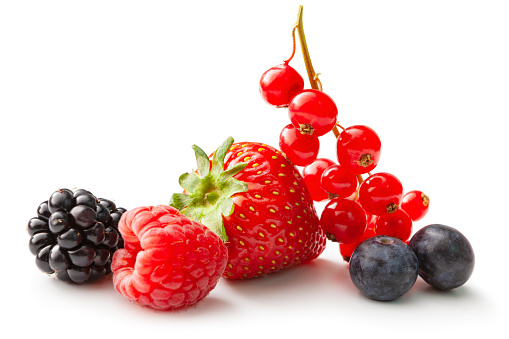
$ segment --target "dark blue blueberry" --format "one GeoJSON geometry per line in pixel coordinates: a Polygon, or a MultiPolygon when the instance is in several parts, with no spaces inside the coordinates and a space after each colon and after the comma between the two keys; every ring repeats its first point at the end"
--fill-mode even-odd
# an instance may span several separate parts
{"type": "Polygon", "coordinates": [[[464,235],[454,228],[448,226],[437,224],[434,224],[424,227],[414,234],[409,244],[416,254],[419,261],[419,275],[429,284],[435,288],[441,290],[451,290],[464,284],[470,277],[474,269],[475,259],[473,250],[470,243],[464,235]]]}
{"type": "Polygon", "coordinates": [[[415,254],[410,247],[400,240],[396,238],[385,236],[375,236],[364,241],[356,248],[351,257],[349,264],[350,277],[355,286],[359,289],[362,294],[371,299],[385,301],[393,300],[405,294],[414,284],[418,275],[418,260],[415,254]]]}

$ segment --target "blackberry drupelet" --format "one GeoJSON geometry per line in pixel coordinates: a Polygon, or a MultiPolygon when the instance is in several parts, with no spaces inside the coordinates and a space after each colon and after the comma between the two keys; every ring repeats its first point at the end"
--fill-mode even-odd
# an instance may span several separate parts
{"type": "Polygon", "coordinates": [[[27,230],[30,236],[29,249],[34,254],[37,267],[43,272],[49,274],[55,273],[55,277],[60,280],[73,282],[78,284],[99,279],[111,272],[111,262],[113,254],[116,250],[124,247],[124,242],[118,230],[118,224],[122,214],[127,210],[116,206],[114,202],[108,199],[96,198],[91,192],[81,189],[73,191],[66,189],[59,189],[52,194],[48,200],[41,203],[37,210],[37,216],[29,220],[27,230]]]}

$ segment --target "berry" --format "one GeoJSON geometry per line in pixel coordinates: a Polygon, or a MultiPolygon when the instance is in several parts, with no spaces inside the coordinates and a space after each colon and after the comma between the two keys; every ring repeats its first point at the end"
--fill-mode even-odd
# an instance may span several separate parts
{"type": "Polygon", "coordinates": [[[310,195],[302,178],[295,166],[286,159],[279,151],[269,145],[253,142],[233,143],[233,139],[229,138],[212,154],[212,166],[204,151],[194,145],[198,166],[198,173],[194,172],[183,174],[179,180],[186,193],[173,194],[170,204],[195,220],[203,223],[225,239],[228,250],[228,263],[223,276],[232,279],[241,279],[257,277],[313,260],[325,249],[326,237],[319,225],[319,220],[310,195]]]}
{"type": "Polygon", "coordinates": [[[342,243],[350,243],[361,237],[364,233],[367,225],[366,217],[366,213],[358,203],[347,199],[337,198],[331,200],[325,207],[321,215],[320,222],[321,227],[323,228],[329,240],[342,243]]]}
{"type": "Polygon", "coordinates": [[[467,238],[455,228],[439,224],[433,224],[422,228],[414,234],[409,243],[410,246],[416,254],[419,261],[419,275],[429,284],[433,287],[440,290],[450,290],[465,284],[470,277],[473,271],[475,263],[475,256],[471,245],[467,238]]]}
{"type": "Polygon", "coordinates": [[[73,204],[73,194],[71,190],[65,189],[61,189],[54,192],[50,197],[48,201],[48,209],[51,214],[61,209],[67,212],[72,208],[73,204]]]}
{"type": "Polygon", "coordinates": [[[401,183],[398,178],[391,174],[382,172],[370,176],[359,186],[359,201],[366,212],[377,215],[383,215],[387,213],[391,213],[397,210],[403,197],[403,188],[401,183]]]}
{"type": "Polygon", "coordinates": [[[321,181],[322,175],[325,170],[329,167],[336,164],[333,161],[325,158],[318,158],[310,164],[305,167],[302,172],[306,186],[310,193],[313,200],[318,202],[325,200],[329,198],[329,194],[322,188],[321,181]]]}
{"type": "Polygon", "coordinates": [[[315,160],[318,154],[320,144],[319,139],[315,135],[303,134],[291,124],[289,124],[281,131],[279,142],[280,151],[295,165],[300,166],[306,166],[315,160]]]}
{"type": "Polygon", "coordinates": [[[334,101],[326,94],[318,90],[310,89],[302,91],[293,98],[288,107],[288,111],[289,117],[293,125],[303,133],[310,134],[317,136],[321,136],[332,130],[336,123],[338,111],[334,101]]]}
{"type": "Polygon", "coordinates": [[[369,298],[376,300],[385,301],[394,300],[408,292],[415,282],[418,276],[419,264],[417,257],[410,247],[399,239],[385,236],[375,236],[361,243],[355,250],[352,255],[349,265],[350,276],[354,285],[359,289],[362,294],[369,298]]]}
{"type": "Polygon", "coordinates": [[[378,235],[384,235],[397,238],[407,243],[411,235],[412,231],[412,221],[406,212],[401,209],[399,209],[392,213],[379,216],[377,218],[374,231],[378,235]]]}
{"type": "Polygon", "coordinates": [[[374,130],[366,126],[360,125],[351,126],[342,131],[337,139],[337,154],[338,162],[356,174],[361,174],[370,172],[375,168],[379,161],[381,153],[381,143],[380,139],[374,130]]]}
{"type": "Polygon", "coordinates": [[[363,232],[362,236],[354,240],[353,242],[349,243],[340,243],[339,250],[340,248],[340,253],[344,261],[349,262],[352,255],[354,251],[363,241],[375,236],[375,234],[371,224],[370,226],[369,222],[364,233],[363,232]]]}
{"type": "Polygon", "coordinates": [[[27,230],[30,237],[29,248],[35,259],[37,267],[46,274],[55,274],[57,279],[77,283],[82,283],[98,279],[110,272],[111,257],[116,250],[123,247],[123,242],[118,233],[117,226],[124,209],[115,207],[112,211],[116,218],[109,217],[98,223],[96,210],[91,207],[102,203],[113,204],[109,199],[98,199],[89,192],[84,190],[73,191],[66,189],[59,189],[46,201],[40,204],[37,210],[37,217],[30,219],[27,226],[27,230]]]}
{"type": "Polygon", "coordinates": [[[287,107],[294,96],[304,89],[304,80],[300,74],[286,62],[284,63],[271,68],[261,76],[259,90],[262,97],[265,101],[271,105],[279,107],[287,107]]]}
{"type": "Polygon", "coordinates": [[[410,191],[404,195],[401,204],[400,208],[404,210],[410,217],[413,221],[417,221],[422,219],[427,213],[429,208],[429,197],[420,191],[410,191]]]}
{"type": "Polygon", "coordinates": [[[321,186],[323,190],[327,192],[330,198],[346,198],[350,196],[356,192],[357,186],[357,178],[355,174],[338,164],[330,166],[322,173],[321,182],[321,186]]]}
{"type": "Polygon", "coordinates": [[[119,222],[119,229],[126,243],[125,249],[121,249],[114,253],[112,265],[114,287],[120,294],[142,305],[161,310],[177,309],[193,305],[205,298],[216,285],[225,268],[227,257],[227,250],[220,237],[203,225],[188,218],[179,213],[174,207],[162,206],[139,207],[126,212],[119,222]]]}

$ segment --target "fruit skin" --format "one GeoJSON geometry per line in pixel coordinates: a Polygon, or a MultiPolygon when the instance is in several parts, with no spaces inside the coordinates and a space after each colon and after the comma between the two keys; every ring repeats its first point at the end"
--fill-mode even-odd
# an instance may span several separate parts
{"type": "Polygon", "coordinates": [[[126,212],[119,222],[119,229],[125,240],[125,249],[118,250],[114,255],[112,265],[114,286],[117,291],[129,299],[137,302],[142,305],[161,310],[177,309],[193,305],[205,298],[216,285],[225,267],[227,259],[227,250],[221,239],[213,232],[204,226],[182,215],[173,207],[160,205],[156,206],[139,207],[126,212]]]}
{"type": "Polygon", "coordinates": [[[347,199],[337,198],[331,200],[325,207],[320,218],[320,225],[324,230],[329,240],[342,243],[349,243],[353,242],[364,234],[367,224],[367,218],[365,212],[358,202],[347,199]]]}
{"type": "Polygon", "coordinates": [[[60,280],[79,284],[96,280],[110,273],[111,258],[116,250],[123,247],[123,241],[118,232],[117,226],[120,218],[126,210],[116,206],[113,201],[105,199],[97,199],[90,191],[79,189],[74,191],[64,188],[54,192],[47,201],[40,204],[37,210],[37,216],[29,220],[27,227],[27,231],[30,236],[29,249],[35,257],[36,266],[43,272],[47,274],[55,274],[55,278],[60,280]]]}
{"type": "MultiPolygon", "coordinates": [[[[319,220],[310,195],[298,170],[276,148],[257,142],[244,142],[232,144],[234,139],[228,138],[222,146],[213,154],[218,154],[224,144],[228,147],[225,155],[223,169],[228,171],[242,165],[242,170],[232,177],[238,181],[235,185],[245,185],[245,189],[230,196],[233,204],[227,216],[224,212],[221,217],[227,241],[226,245],[228,249],[228,263],[223,276],[232,279],[244,279],[258,277],[310,261],[318,257],[324,250],[326,243],[326,237],[319,225],[319,220]]],[[[174,194],[171,203],[185,213],[189,210],[198,210],[201,214],[200,206],[178,204],[188,198],[180,194],[174,194]]],[[[210,175],[200,177],[204,181],[212,180],[210,175]]],[[[204,199],[195,193],[196,202],[204,199]]],[[[200,174],[208,168],[203,164],[200,174]]],[[[212,189],[216,193],[220,189],[216,187],[212,189]]],[[[213,156],[212,167],[215,168],[213,156]]],[[[192,217],[198,220],[199,215],[192,217]]]]}
{"type": "Polygon", "coordinates": [[[413,235],[409,243],[410,246],[416,254],[419,261],[419,275],[429,284],[433,287],[440,290],[450,290],[458,287],[466,283],[472,274],[475,264],[475,256],[471,245],[467,238],[455,228],[439,224],[432,224],[422,228],[413,235]]]}
{"type": "Polygon", "coordinates": [[[295,69],[288,65],[288,61],[284,63],[271,68],[263,74],[260,80],[259,90],[262,97],[268,104],[279,107],[287,107],[294,96],[304,89],[304,81],[302,77],[295,69]]]}
{"type": "Polygon", "coordinates": [[[363,208],[369,213],[377,215],[382,215],[396,211],[398,209],[403,197],[403,188],[399,179],[390,173],[380,172],[370,176],[359,186],[359,201],[363,208]]]}
{"type": "Polygon", "coordinates": [[[394,237],[399,239],[408,244],[412,231],[413,222],[406,212],[401,209],[395,210],[395,212],[378,216],[376,221],[374,230],[377,235],[384,235],[394,237]]]}
{"type": "Polygon", "coordinates": [[[429,209],[429,201],[430,203],[429,197],[422,192],[417,190],[415,190],[406,193],[403,197],[400,208],[404,210],[410,217],[413,221],[417,221],[422,219],[427,213],[429,209]]]}
{"type": "Polygon", "coordinates": [[[321,181],[322,175],[326,169],[335,164],[335,162],[329,159],[325,158],[318,158],[310,164],[305,167],[302,172],[306,186],[310,193],[313,200],[317,202],[323,201],[329,198],[329,194],[322,188],[321,181]]]}
{"type": "Polygon", "coordinates": [[[336,105],[330,96],[318,90],[311,89],[307,89],[302,91],[293,98],[288,107],[288,114],[292,124],[302,132],[315,135],[319,137],[329,132],[336,125],[338,110],[336,105]]]}
{"type": "Polygon", "coordinates": [[[339,164],[334,165],[330,166],[322,173],[321,181],[321,185],[322,189],[326,191],[331,198],[346,198],[350,196],[356,192],[358,180],[355,174],[339,164]]]}
{"type": "Polygon", "coordinates": [[[295,166],[305,166],[313,162],[317,157],[320,146],[320,142],[317,136],[307,134],[303,134],[291,124],[289,124],[281,131],[279,145],[281,151],[295,166]]]}
{"type": "Polygon", "coordinates": [[[337,154],[338,162],[356,174],[361,174],[371,172],[377,165],[380,159],[381,153],[381,142],[379,137],[375,131],[368,126],[360,125],[355,125],[349,127],[342,131],[337,139],[337,154]]]}
{"type": "Polygon", "coordinates": [[[410,247],[399,239],[385,236],[376,236],[366,240],[359,245],[353,253],[349,263],[349,268],[350,276],[354,285],[359,289],[362,294],[371,299],[382,301],[388,301],[396,299],[408,292],[415,282],[418,276],[419,264],[417,257],[410,247]]]}

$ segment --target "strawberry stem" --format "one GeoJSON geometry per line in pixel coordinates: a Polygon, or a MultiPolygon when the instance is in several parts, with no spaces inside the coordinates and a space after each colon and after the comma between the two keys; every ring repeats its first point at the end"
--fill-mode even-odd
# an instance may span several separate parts
{"type": "MultiPolygon", "coordinates": [[[[313,89],[322,91],[321,81],[320,83],[318,79],[317,75],[314,70],[311,60],[305,36],[303,24],[303,7],[304,6],[300,5],[298,11],[297,24],[297,28],[303,57],[311,87],[313,89]]],[[[338,138],[340,134],[338,129],[335,125],[332,130],[336,138],[338,138]]]]}

